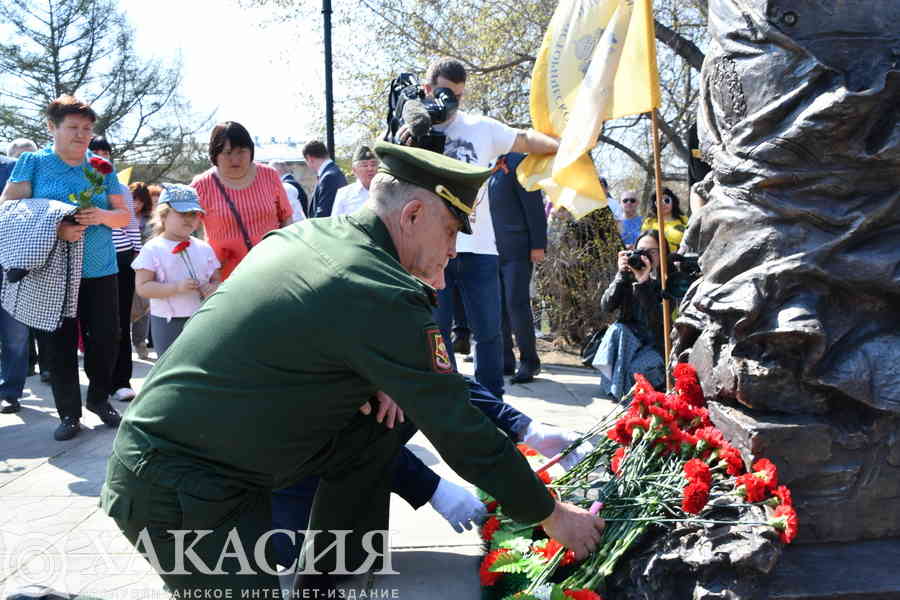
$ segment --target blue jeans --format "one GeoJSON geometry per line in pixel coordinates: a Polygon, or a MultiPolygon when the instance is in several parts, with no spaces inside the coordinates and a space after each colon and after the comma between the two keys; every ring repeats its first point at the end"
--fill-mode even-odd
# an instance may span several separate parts
{"type": "Polygon", "coordinates": [[[9,399],[17,399],[21,397],[28,372],[29,362],[29,330],[27,326],[13,318],[8,312],[0,308],[0,348],[2,352],[0,359],[0,398],[9,399]]]}
{"type": "MultiPolygon", "coordinates": [[[[503,342],[501,332],[501,294],[499,280],[499,261],[496,255],[461,253],[447,264],[445,271],[446,288],[438,291],[438,303],[434,316],[446,343],[450,343],[455,306],[454,290],[458,288],[475,344],[474,354],[475,378],[500,400],[504,394],[503,367],[503,342]]],[[[450,357],[456,367],[455,357],[451,350],[450,357]]]]}

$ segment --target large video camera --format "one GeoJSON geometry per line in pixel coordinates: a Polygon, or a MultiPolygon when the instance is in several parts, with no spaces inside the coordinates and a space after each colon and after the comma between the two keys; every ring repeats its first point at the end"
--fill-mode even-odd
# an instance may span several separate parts
{"type": "Polygon", "coordinates": [[[412,136],[412,145],[438,153],[443,154],[446,138],[444,134],[433,129],[433,125],[441,124],[453,117],[460,103],[451,89],[441,87],[434,90],[433,98],[427,98],[424,89],[412,73],[403,73],[391,82],[388,100],[387,131],[383,140],[394,143],[402,144],[397,132],[406,124],[412,136]]]}

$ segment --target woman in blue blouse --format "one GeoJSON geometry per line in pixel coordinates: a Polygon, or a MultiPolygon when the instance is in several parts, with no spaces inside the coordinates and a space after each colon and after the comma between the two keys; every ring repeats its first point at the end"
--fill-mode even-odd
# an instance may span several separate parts
{"type": "MultiPolygon", "coordinates": [[[[76,223],[60,223],[58,238],[71,242],[84,238],[83,272],[78,297],[77,318],[65,318],[59,328],[48,336],[51,359],[51,386],[61,423],[53,435],[58,440],[69,440],[79,432],[82,410],[78,371],[77,345],[79,321],[85,345],[84,368],[90,382],[86,400],[87,409],[97,414],[106,425],[116,428],[121,418],[109,403],[112,374],[117,356],[119,334],[116,254],[112,239],[112,229],[128,225],[129,214],[119,191],[119,183],[114,172],[105,177],[106,192],[92,197],[93,207],[79,211],[75,217],[76,223]]],[[[87,151],[97,114],[89,106],[70,96],[61,96],[47,107],[48,128],[53,138],[52,147],[20,155],[1,200],[40,198],[69,202],[69,195],[78,193],[91,187],[83,171],[92,155],[87,151]]]]}

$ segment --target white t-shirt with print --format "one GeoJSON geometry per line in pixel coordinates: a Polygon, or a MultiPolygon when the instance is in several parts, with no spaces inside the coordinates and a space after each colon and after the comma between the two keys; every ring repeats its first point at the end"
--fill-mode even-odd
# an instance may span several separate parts
{"type": "MultiPolygon", "coordinates": [[[[169,240],[160,235],[153,238],[146,243],[132,263],[133,270],[143,269],[151,271],[155,274],[155,281],[162,283],[174,283],[191,278],[189,267],[193,270],[197,280],[201,285],[209,283],[214,272],[221,266],[211,246],[207,242],[191,236],[189,246],[178,255],[171,252],[180,242],[169,240]]],[[[203,301],[199,292],[195,290],[160,299],[150,298],[150,315],[168,319],[176,317],[191,317],[200,307],[203,301]]]]}
{"type": "MultiPolygon", "coordinates": [[[[458,111],[456,116],[449,125],[438,125],[433,129],[443,132],[447,137],[444,154],[461,161],[484,167],[490,167],[497,158],[511,150],[519,131],[492,118],[458,111]]],[[[473,232],[471,235],[459,234],[457,241],[457,252],[498,255],[495,236],[485,185],[483,186],[476,201],[475,213],[470,217],[473,232]]]]}

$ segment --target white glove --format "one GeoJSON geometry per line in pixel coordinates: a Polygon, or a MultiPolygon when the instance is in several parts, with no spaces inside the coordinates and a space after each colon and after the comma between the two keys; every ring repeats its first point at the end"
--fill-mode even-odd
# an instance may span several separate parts
{"type": "MultiPolygon", "coordinates": [[[[522,441],[548,458],[555,456],[578,439],[580,435],[574,432],[560,429],[556,427],[542,424],[532,421],[527,428],[522,441]]],[[[571,453],[560,461],[560,465],[567,470],[579,462],[585,456],[593,450],[593,445],[589,442],[583,442],[571,453]]]]}
{"type": "Polygon", "coordinates": [[[446,519],[457,533],[462,533],[463,528],[470,530],[473,524],[478,525],[486,519],[487,513],[485,505],[467,489],[445,479],[441,478],[437,487],[430,501],[433,508],[446,519]]]}

